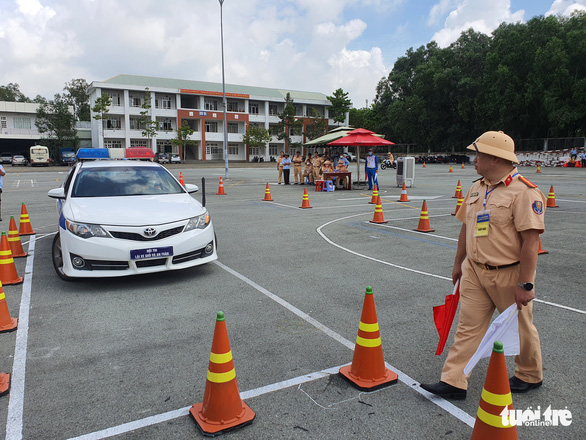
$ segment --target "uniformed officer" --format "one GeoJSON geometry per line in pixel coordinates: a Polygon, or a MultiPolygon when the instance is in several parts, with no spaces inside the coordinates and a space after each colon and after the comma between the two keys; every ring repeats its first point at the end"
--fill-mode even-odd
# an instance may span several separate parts
{"type": "Polygon", "coordinates": [[[304,161],[302,156],[301,156],[299,151],[298,150],[292,160],[294,168],[294,172],[295,184],[303,183],[303,179],[301,170],[302,164],[304,161]]]}
{"type": "Polygon", "coordinates": [[[433,384],[420,384],[423,389],[446,398],[461,399],[466,398],[467,378],[462,371],[478,347],[488,328],[495,308],[502,312],[515,302],[518,308],[520,354],[515,357],[516,371],[509,381],[512,393],[522,393],[541,386],[543,377],[541,349],[538,333],[532,321],[533,299],[535,295],[534,284],[538,254],[539,236],[544,230],[545,196],[537,187],[519,174],[512,163],[518,163],[512,138],[502,132],[490,131],[481,135],[468,149],[476,151],[474,162],[477,173],[482,176],[473,184],[456,216],[463,224],[460,232],[452,277],[454,283],[460,278],[461,304],[457,328],[453,345],[450,349],[442,371],[440,382],[433,384]]]}
{"type": "Polygon", "coordinates": [[[278,184],[282,184],[283,171],[283,167],[281,164],[281,163],[285,156],[283,150],[282,152],[281,150],[280,155],[277,159],[278,180],[278,184]]]}
{"type": "Polygon", "coordinates": [[[321,180],[321,167],[323,163],[323,161],[316,151],[312,160],[313,174],[313,181],[321,180]]]}

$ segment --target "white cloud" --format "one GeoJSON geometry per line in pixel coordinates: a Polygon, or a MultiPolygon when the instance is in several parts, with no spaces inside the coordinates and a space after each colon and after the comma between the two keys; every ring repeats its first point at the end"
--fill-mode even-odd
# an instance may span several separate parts
{"type": "Polygon", "coordinates": [[[576,11],[586,11],[586,0],[555,0],[550,8],[545,15],[547,16],[552,15],[556,15],[571,16],[572,13],[576,11]]]}

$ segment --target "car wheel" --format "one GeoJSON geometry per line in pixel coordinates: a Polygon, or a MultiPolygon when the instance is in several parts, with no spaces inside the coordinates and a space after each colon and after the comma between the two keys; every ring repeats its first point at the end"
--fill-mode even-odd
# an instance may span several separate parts
{"type": "Polygon", "coordinates": [[[63,268],[63,256],[61,246],[60,238],[60,234],[58,232],[53,239],[52,248],[52,259],[54,268],[58,276],[63,280],[67,281],[71,281],[72,279],[64,273],[63,268]]]}

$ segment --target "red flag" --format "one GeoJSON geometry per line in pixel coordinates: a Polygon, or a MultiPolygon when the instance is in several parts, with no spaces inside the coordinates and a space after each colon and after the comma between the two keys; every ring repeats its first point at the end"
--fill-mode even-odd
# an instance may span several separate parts
{"type": "Polygon", "coordinates": [[[455,285],[452,294],[446,296],[444,305],[434,306],[433,311],[434,321],[440,338],[435,355],[441,355],[443,351],[448,338],[458,305],[460,296],[459,287],[459,279],[455,285]]]}

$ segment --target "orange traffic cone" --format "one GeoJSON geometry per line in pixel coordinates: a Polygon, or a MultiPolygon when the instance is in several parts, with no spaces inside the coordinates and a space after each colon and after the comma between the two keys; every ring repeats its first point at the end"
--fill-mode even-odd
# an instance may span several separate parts
{"type": "Polygon", "coordinates": [[[376,204],[378,196],[379,196],[378,191],[378,187],[376,183],[375,182],[374,187],[371,200],[369,203],[370,204],[376,204]]]}
{"type": "Polygon", "coordinates": [[[551,208],[555,208],[559,207],[556,203],[555,199],[554,188],[552,184],[548,195],[548,197],[546,207],[551,208]]]}
{"type": "Polygon", "coordinates": [[[0,333],[13,331],[17,329],[17,325],[18,321],[17,318],[11,318],[9,310],[6,301],[5,294],[0,283],[0,333]]]}
{"type": "Polygon", "coordinates": [[[10,224],[9,228],[8,237],[9,246],[11,250],[13,258],[25,257],[29,254],[23,250],[22,245],[16,224],[13,215],[10,218],[10,224]]]}
{"type": "Polygon", "coordinates": [[[399,202],[407,202],[411,201],[408,199],[406,188],[406,184],[404,183],[403,183],[402,189],[400,197],[399,202]]]}
{"type": "Polygon", "coordinates": [[[450,165],[449,172],[449,173],[453,173],[452,165],[450,165]]]}
{"type": "Polygon", "coordinates": [[[539,237],[539,242],[538,255],[545,254],[547,254],[550,253],[542,248],[541,235],[539,237]]]}
{"type": "Polygon", "coordinates": [[[241,399],[236,379],[236,375],[226,326],[224,313],[219,311],[217,315],[204,394],[203,402],[192,405],[190,412],[202,433],[207,436],[214,436],[223,432],[250,424],[255,419],[255,412],[241,399]]]}
{"type": "Polygon", "coordinates": [[[565,161],[563,167],[568,167],[568,161],[565,161]]]}
{"type": "Polygon", "coordinates": [[[18,277],[18,276],[6,234],[6,232],[2,232],[1,240],[0,245],[0,282],[4,285],[19,284],[23,282],[23,277],[18,277]]]}
{"type": "Polygon", "coordinates": [[[420,217],[420,220],[418,226],[415,230],[416,231],[428,233],[426,232],[434,232],[435,230],[430,228],[429,216],[428,214],[426,200],[424,200],[422,206],[420,217]]]}
{"type": "Polygon", "coordinates": [[[373,220],[369,221],[372,223],[388,223],[384,219],[382,207],[381,200],[380,196],[378,196],[375,208],[373,220]]]}
{"type": "Polygon", "coordinates": [[[465,165],[464,162],[462,162],[461,169],[465,169],[465,165]]]}
{"type": "Polygon", "coordinates": [[[224,190],[223,180],[221,176],[220,177],[219,182],[219,186],[218,190],[217,195],[226,195],[225,191],[224,190]]]}
{"type": "Polygon", "coordinates": [[[368,286],[366,290],[360,322],[354,352],[352,364],[344,367],[340,368],[339,373],[354,384],[358,388],[362,390],[372,390],[397,383],[398,375],[386,367],[383,354],[382,345],[374,300],[372,287],[368,286]]]}
{"type": "Polygon", "coordinates": [[[267,182],[265,192],[265,196],[263,200],[264,201],[272,201],[269,185],[267,182]]]}
{"type": "Polygon", "coordinates": [[[461,197],[459,198],[458,199],[456,207],[454,213],[451,214],[455,216],[459,210],[463,202],[463,198],[461,197]]]}
{"type": "Polygon", "coordinates": [[[537,167],[537,169],[536,173],[541,173],[541,169],[539,164],[537,167]]]}
{"type": "Polygon", "coordinates": [[[309,199],[307,189],[308,188],[304,188],[304,194],[302,200],[302,204],[300,208],[304,209],[309,208],[313,208],[310,206],[309,199]]]}
{"type": "Polygon", "coordinates": [[[184,180],[183,179],[182,172],[180,172],[179,181],[179,183],[183,186],[185,186],[184,180]]]}
{"type": "Polygon", "coordinates": [[[509,383],[503,345],[501,341],[495,341],[493,351],[489,363],[488,369],[474,426],[471,440],[485,440],[500,439],[507,440],[518,439],[517,432],[513,417],[509,418],[507,411],[513,411],[513,403],[509,383]]]}
{"type": "Polygon", "coordinates": [[[20,236],[27,235],[33,235],[37,233],[32,229],[31,223],[30,225],[30,220],[26,207],[24,203],[22,203],[21,213],[20,217],[19,234],[20,236]]]}
{"type": "Polygon", "coordinates": [[[10,375],[6,373],[0,373],[0,396],[2,396],[6,394],[8,394],[10,386],[10,375]]]}
{"type": "Polygon", "coordinates": [[[456,199],[460,198],[460,195],[462,190],[460,181],[459,179],[457,185],[456,189],[455,194],[452,198],[456,198],[456,199]]]}
{"type": "Polygon", "coordinates": [[[422,168],[426,168],[426,164],[424,161],[423,166],[422,168]]]}

